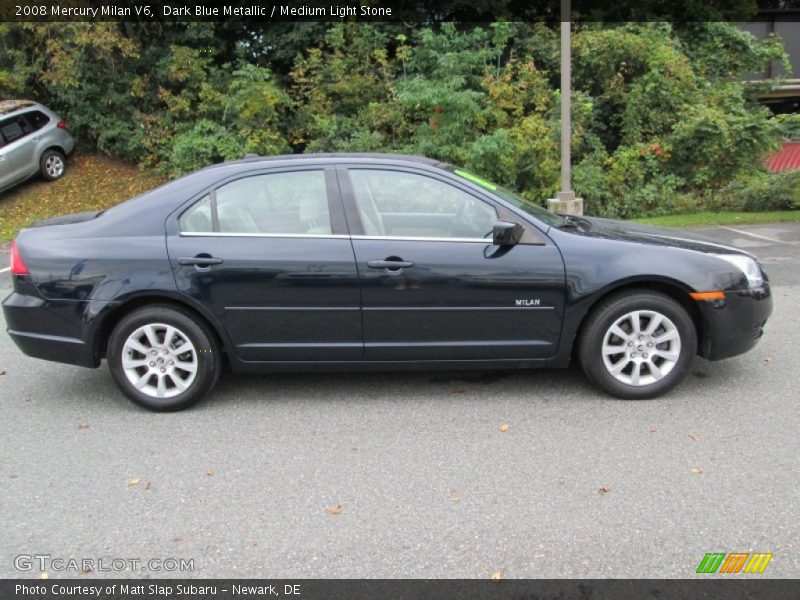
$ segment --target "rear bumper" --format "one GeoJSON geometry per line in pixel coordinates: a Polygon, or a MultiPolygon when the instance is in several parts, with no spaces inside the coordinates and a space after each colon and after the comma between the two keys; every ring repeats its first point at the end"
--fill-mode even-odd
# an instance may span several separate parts
{"type": "Polygon", "coordinates": [[[71,154],[74,150],[76,145],[75,140],[70,136],[66,136],[69,138],[65,141],[64,146],[64,150],[66,155],[67,155],[71,154]]]}
{"type": "Polygon", "coordinates": [[[742,354],[752,349],[762,337],[765,325],[773,310],[773,302],[769,285],[765,283],[763,287],[750,290],[726,291],[726,299],[719,301],[699,302],[704,328],[704,333],[700,349],[700,355],[709,360],[718,360],[742,354]]]}
{"type": "Polygon", "coordinates": [[[83,318],[88,301],[48,301],[38,297],[12,293],[3,302],[3,310],[9,335],[20,350],[28,356],[41,359],[88,367],[98,367],[100,358],[95,355],[94,349],[87,336],[83,318]]]}
{"type": "Polygon", "coordinates": [[[56,145],[61,147],[66,155],[71,154],[75,148],[76,144],[75,140],[66,130],[55,128],[52,131],[52,135],[50,141],[46,146],[51,146],[56,145]]]}

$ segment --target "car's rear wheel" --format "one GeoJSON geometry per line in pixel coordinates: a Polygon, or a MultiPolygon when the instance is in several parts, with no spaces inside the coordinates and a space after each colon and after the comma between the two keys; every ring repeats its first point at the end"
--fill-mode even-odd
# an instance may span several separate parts
{"type": "Polygon", "coordinates": [[[696,352],[697,336],[694,324],[686,309],[670,297],[660,293],[648,291],[628,291],[610,297],[594,309],[587,319],[578,343],[578,357],[588,378],[601,389],[622,399],[643,399],[655,397],[672,389],[682,378],[696,352]]]}
{"type": "Polygon", "coordinates": [[[40,164],[40,172],[43,178],[48,181],[53,181],[62,177],[66,170],[66,160],[64,154],[56,150],[48,150],[41,155],[40,164]]]}
{"type": "Polygon", "coordinates": [[[186,408],[196,403],[213,388],[219,376],[222,361],[213,336],[202,323],[183,311],[164,306],[152,306],[137,310],[124,317],[113,330],[109,342],[107,357],[111,373],[118,387],[135,403],[149,409],[159,411],[172,411],[186,408]]]}

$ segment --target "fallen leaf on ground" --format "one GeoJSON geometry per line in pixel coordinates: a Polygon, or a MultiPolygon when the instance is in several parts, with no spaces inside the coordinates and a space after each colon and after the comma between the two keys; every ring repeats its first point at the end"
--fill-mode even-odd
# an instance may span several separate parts
{"type": "Polygon", "coordinates": [[[326,507],[325,511],[329,514],[334,515],[341,515],[343,511],[341,505],[336,505],[334,506],[326,507]]]}
{"type": "Polygon", "coordinates": [[[611,492],[612,490],[612,488],[606,487],[600,487],[598,491],[601,493],[606,494],[611,492]]]}
{"type": "Polygon", "coordinates": [[[508,423],[502,423],[499,427],[500,432],[506,432],[508,431],[510,426],[509,425],[508,423]]]}
{"type": "Polygon", "coordinates": [[[700,442],[701,440],[701,438],[695,434],[690,432],[689,434],[688,434],[692,441],[695,442],[700,442]]]}
{"type": "Polygon", "coordinates": [[[140,480],[140,478],[133,478],[128,481],[128,486],[134,486],[139,484],[140,480]]]}
{"type": "Polygon", "coordinates": [[[205,472],[208,477],[212,477],[216,475],[215,471],[213,469],[209,469],[205,472]]]}
{"type": "Polygon", "coordinates": [[[700,467],[693,467],[692,469],[691,467],[691,472],[696,475],[702,474],[703,473],[703,469],[700,467]]]}
{"type": "Polygon", "coordinates": [[[79,423],[78,425],[78,429],[86,429],[90,428],[90,425],[86,423],[79,423]]]}
{"type": "Polygon", "coordinates": [[[502,578],[502,574],[500,571],[496,571],[491,574],[491,580],[497,582],[501,580],[502,578]]]}

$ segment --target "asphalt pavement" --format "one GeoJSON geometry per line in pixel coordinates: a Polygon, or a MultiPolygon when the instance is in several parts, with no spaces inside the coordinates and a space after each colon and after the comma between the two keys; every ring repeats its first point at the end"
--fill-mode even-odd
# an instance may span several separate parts
{"type": "MultiPolygon", "coordinates": [[[[696,358],[685,382],[666,398],[628,403],[601,395],[588,384],[579,369],[497,372],[225,376],[211,397],[190,411],[158,415],[137,408],[118,393],[105,366],[94,371],[26,358],[0,334],[0,576],[96,577],[100,576],[486,578],[499,571],[504,578],[539,577],[691,578],[706,552],[767,552],[775,554],[762,577],[800,577],[800,412],[798,342],[800,294],[800,224],[706,229],[703,233],[758,254],[770,274],[776,307],[760,346],[743,356],[715,363],[696,358]],[[93,559],[94,569],[60,571],[49,559],[93,559]]],[[[0,274],[0,296],[10,290],[8,274],[0,274]]]]}

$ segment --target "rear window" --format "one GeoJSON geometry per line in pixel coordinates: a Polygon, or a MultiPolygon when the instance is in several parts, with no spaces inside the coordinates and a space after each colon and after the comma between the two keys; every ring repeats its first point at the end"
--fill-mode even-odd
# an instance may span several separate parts
{"type": "Polygon", "coordinates": [[[50,118],[45,114],[37,110],[26,113],[22,115],[27,120],[30,125],[32,131],[36,131],[42,128],[50,122],[50,118]]]}

